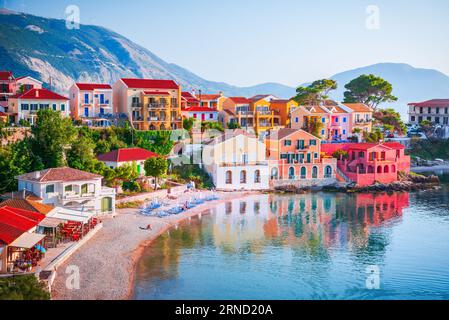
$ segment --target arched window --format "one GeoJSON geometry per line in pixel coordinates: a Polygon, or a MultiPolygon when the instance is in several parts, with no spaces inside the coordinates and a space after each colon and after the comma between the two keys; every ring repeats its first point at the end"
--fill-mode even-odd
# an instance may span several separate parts
{"type": "Polygon", "coordinates": [[[368,166],[368,173],[374,173],[374,167],[372,166],[368,166]]]}
{"type": "Polygon", "coordinates": [[[149,130],[153,130],[152,131],[156,130],[156,127],[152,124],[151,126],[150,124],[149,130]]]}
{"type": "Polygon", "coordinates": [[[392,165],[392,173],[395,173],[396,171],[396,166],[394,165],[392,165]]]}
{"type": "Polygon", "coordinates": [[[245,184],[247,180],[247,177],[245,169],[244,171],[243,169],[240,173],[240,183],[245,184]]]}
{"type": "Polygon", "coordinates": [[[261,179],[260,174],[260,170],[256,170],[254,174],[254,183],[260,183],[261,179]]]}
{"type": "Polygon", "coordinates": [[[278,169],[279,168],[276,167],[272,168],[271,173],[271,180],[277,180],[278,178],[278,169]]]}
{"type": "Polygon", "coordinates": [[[226,174],[226,184],[232,184],[232,173],[231,171],[227,171],[226,174]]]}
{"type": "Polygon", "coordinates": [[[166,130],[165,125],[163,124],[160,125],[160,130],[166,130]]]}
{"type": "Polygon", "coordinates": [[[379,166],[377,168],[377,173],[382,173],[382,168],[383,167],[379,166]]]}
{"type": "Polygon", "coordinates": [[[305,167],[301,167],[301,179],[306,179],[307,173],[307,169],[305,167]]]}
{"type": "Polygon", "coordinates": [[[289,179],[291,180],[295,179],[295,172],[294,167],[290,167],[289,170],[289,179]]]}
{"type": "Polygon", "coordinates": [[[332,178],[333,171],[331,166],[326,166],[325,169],[325,178],[332,178]]]}
{"type": "Polygon", "coordinates": [[[389,173],[389,168],[387,164],[384,168],[384,173],[389,173]]]}
{"type": "Polygon", "coordinates": [[[317,179],[318,177],[318,169],[315,165],[312,169],[312,177],[313,179],[317,179]]]}

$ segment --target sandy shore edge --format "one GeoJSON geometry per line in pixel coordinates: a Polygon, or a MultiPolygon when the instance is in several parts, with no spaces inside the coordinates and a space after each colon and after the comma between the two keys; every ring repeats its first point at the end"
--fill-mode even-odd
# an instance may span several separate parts
{"type": "Polygon", "coordinates": [[[68,259],[64,264],[59,267],[52,292],[52,298],[56,300],[64,300],[68,299],[79,300],[124,300],[133,298],[136,273],[138,263],[147,247],[161,235],[178,224],[198,215],[208,214],[218,205],[233,199],[242,199],[260,192],[242,191],[240,192],[216,192],[220,199],[202,204],[183,213],[162,218],[144,216],[139,214],[139,209],[123,209],[117,210],[117,217],[105,220],[103,229],[68,259]],[[64,268],[71,265],[79,265],[82,273],[80,290],[71,290],[66,288],[64,268]],[[153,225],[151,231],[142,230],[138,228],[149,224],[153,225]]]}

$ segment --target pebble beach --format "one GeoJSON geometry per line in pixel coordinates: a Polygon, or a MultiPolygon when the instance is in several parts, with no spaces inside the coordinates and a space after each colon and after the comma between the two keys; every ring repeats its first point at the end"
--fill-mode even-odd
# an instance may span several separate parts
{"type": "MultiPolygon", "coordinates": [[[[131,299],[133,295],[134,274],[136,265],[145,247],[149,245],[152,241],[172,227],[190,217],[209,212],[218,204],[236,198],[236,193],[214,192],[219,198],[218,200],[210,201],[176,215],[172,215],[162,218],[145,216],[140,213],[140,209],[117,209],[117,215],[113,218],[107,218],[102,221],[103,227],[94,237],[85,244],[58,268],[56,277],[52,287],[52,299],[57,300],[116,300],[131,299]],[[68,266],[77,266],[79,270],[79,289],[67,289],[66,283],[70,274],[65,274],[68,266]],[[151,224],[151,230],[140,229],[151,224]]],[[[180,199],[166,200],[168,202],[177,203],[189,196],[203,196],[213,194],[209,192],[193,192],[180,197],[180,199]]],[[[250,192],[239,192],[237,197],[245,197],[251,194],[250,192]]]]}

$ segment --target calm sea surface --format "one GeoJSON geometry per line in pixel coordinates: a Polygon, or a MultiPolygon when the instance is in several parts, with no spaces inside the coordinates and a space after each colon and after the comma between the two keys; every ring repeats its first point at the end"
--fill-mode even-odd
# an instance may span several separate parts
{"type": "Polygon", "coordinates": [[[135,299],[449,299],[449,188],[446,186],[439,190],[412,193],[374,194],[345,194],[321,193],[289,196],[271,195],[257,195],[217,206],[211,213],[184,223],[157,239],[145,252],[138,265],[135,287],[135,299]]]}

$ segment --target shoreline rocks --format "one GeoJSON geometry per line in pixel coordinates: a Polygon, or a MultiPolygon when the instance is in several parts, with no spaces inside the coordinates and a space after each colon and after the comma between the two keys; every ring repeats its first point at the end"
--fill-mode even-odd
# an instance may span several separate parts
{"type": "Polygon", "coordinates": [[[304,187],[300,188],[293,186],[288,186],[278,187],[274,189],[274,193],[291,193],[302,194],[310,192],[316,192],[320,191],[349,193],[376,192],[384,192],[417,191],[435,189],[440,187],[440,181],[438,177],[433,175],[431,176],[425,176],[414,174],[408,174],[400,176],[400,180],[389,184],[376,183],[372,185],[362,187],[358,186],[353,183],[347,184],[342,184],[338,183],[331,185],[319,187],[304,187]]]}

